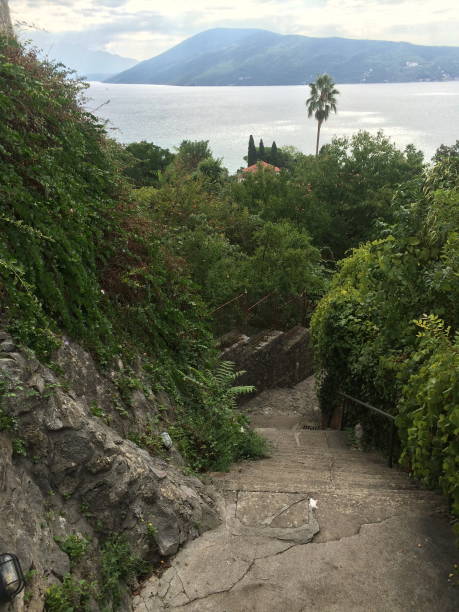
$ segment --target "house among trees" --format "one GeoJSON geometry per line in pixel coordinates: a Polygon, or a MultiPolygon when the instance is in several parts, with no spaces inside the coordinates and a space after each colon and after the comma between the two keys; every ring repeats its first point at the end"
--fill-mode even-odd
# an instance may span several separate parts
{"type": "Polygon", "coordinates": [[[281,172],[280,168],[264,161],[258,161],[258,162],[251,165],[247,167],[242,169],[243,174],[251,173],[255,173],[259,171],[261,169],[268,169],[272,170],[277,173],[281,172]]]}
{"type": "Polygon", "coordinates": [[[280,158],[276,143],[273,141],[272,146],[267,148],[264,147],[263,139],[260,139],[258,148],[256,147],[253,136],[250,134],[248,146],[248,154],[244,158],[247,162],[247,167],[242,169],[242,175],[240,175],[240,180],[248,173],[255,173],[259,171],[259,169],[270,169],[277,173],[281,172],[278,165],[280,158]]]}

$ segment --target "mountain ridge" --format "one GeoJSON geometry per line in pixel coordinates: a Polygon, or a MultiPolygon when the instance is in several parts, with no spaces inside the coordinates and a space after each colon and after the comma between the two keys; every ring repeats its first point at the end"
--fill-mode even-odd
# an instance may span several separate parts
{"type": "Polygon", "coordinates": [[[338,83],[431,81],[459,79],[459,47],[439,46],[424,46],[401,42],[348,39],[338,37],[316,38],[297,35],[284,35],[261,29],[245,29],[215,28],[198,33],[159,55],[143,61],[107,80],[111,83],[131,83],[179,85],[301,85],[313,79],[318,73],[329,72],[338,83]]]}
{"type": "Polygon", "coordinates": [[[132,67],[138,63],[135,59],[122,56],[102,50],[94,50],[86,45],[76,42],[65,36],[38,31],[32,31],[22,35],[21,38],[27,38],[39,51],[40,57],[47,58],[61,63],[73,70],[80,76],[89,80],[103,80],[115,75],[132,67]]]}

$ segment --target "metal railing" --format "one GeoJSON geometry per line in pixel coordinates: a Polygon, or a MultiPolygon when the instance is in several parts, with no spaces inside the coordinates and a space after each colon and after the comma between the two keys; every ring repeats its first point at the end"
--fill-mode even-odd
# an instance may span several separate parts
{"type": "MultiPolygon", "coordinates": [[[[393,466],[393,457],[395,437],[396,428],[395,423],[395,417],[392,415],[366,402],[360,400],[343,392],[337,393],[348,400],[366,408],[371,411],[383,416],[387,418],[391,421],[391,425],[389,445],[389,450],[388,465],[391,469],[393,466]]],[[[343,406],[344,411],[346,406],[343,406]]]]}
{"type": "Polygon", "coordinates": [[[300,294],[291,296],[287,299],[273,291],[269,292],[254,303],[250,304],[248,292],[245,291],[215,308],[211,313],[213,315],[219,313],[231,305],[238,307],[245,325],[262,305],[268,306],[272,319],[271,323],[275,324],[281,320],[282,316],[286,309],[296,303],[297,315],[298,322],[305,324],[310,303],[305,291],[300,294]]]}

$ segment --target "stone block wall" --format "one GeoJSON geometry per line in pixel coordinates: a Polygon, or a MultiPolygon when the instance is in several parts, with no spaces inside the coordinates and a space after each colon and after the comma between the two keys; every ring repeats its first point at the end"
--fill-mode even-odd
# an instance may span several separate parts
{"type": "MultiPolygon", "coordinates": [[[[256,391],[252,396],[266,389],[277,387],[292,386],[313,374],[313,355],[310,341],[309,330],[301,326],[297,326],[286,332],[278,331],[265,331],[250,338],[241,334],[232,334],[233,344],[222,351],[222,358],[235,363],[238,370],[246,370],[239,378],[236,384],[256,386],[256,391]]],[[[243,396],[242,401],[246,399],[251,396],[243,396]]],[[[224,337],[223,346],[228,341],[224,337]]]]}

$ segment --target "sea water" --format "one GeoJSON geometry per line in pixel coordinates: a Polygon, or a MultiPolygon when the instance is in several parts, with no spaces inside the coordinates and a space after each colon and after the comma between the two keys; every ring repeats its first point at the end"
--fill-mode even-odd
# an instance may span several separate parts
{"type": "MultiPolygon", "coordinates": [[[[145,140],[173,150],[183,140],[209,140],[214,155],[223,159],[223,163],[232,172],[245,164],[243,156],[247,154],[248,135],[253,134],[256,144],[262,138],[266,147],[276,140],[277,146],[293,145],[305,153],[315,152],[316,122],[308,118],[304,103],[310,91],[307,86],[208,87],[185,87],[154,85],[109,84],[92,82],[87,93],[86,108],[107,122],[109,133],[122,143],[145,140]]],[[[437,82],[338,85],[338,114],[332,114],[321,130],[321,144],[327,143],[335,136],[349,136],[359,130],[369,130],[372,134],[382,129],[401,149],[411,142],[430,158],[441,144],[452,145],[459,137],[459,81],[437,82]]]]}

